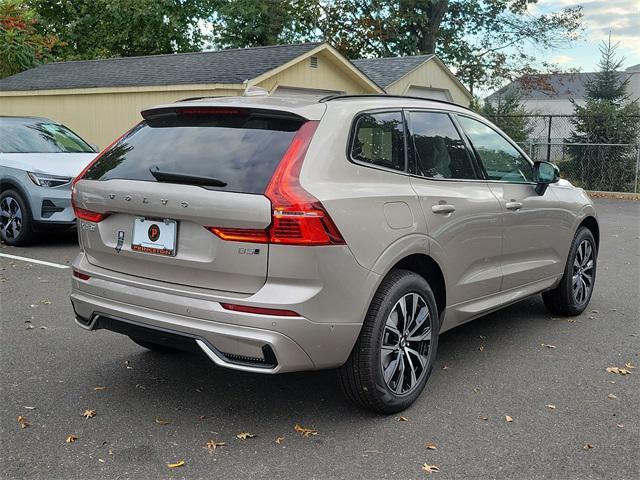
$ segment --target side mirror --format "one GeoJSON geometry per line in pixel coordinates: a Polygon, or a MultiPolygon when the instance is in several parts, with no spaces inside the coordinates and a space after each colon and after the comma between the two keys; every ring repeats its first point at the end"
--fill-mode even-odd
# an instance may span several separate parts
{"type": "Polygon", "coordinates": [[[560,178],[560,172],[558,167],[550,162],[542,161],[534,162],[533,171],[533,180],[537,183],[535,190],[538,195],[544,195],[545,192],[549,184],[558,182],[560,178]]]}

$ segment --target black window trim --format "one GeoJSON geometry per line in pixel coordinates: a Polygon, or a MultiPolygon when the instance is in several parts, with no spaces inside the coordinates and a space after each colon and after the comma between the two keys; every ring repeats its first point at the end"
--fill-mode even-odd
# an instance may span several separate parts
{"type": "MultiPolygon", "coordinates": [[[[414,178],[430,181],[445,182],[471,182],[475,183],[480,182],[485,183],[487,180],[483,169],[479,166],[475,155],[468,140],[466,133],[459,124],[455,116],[456,112],[440,109],[430,108],[411,107],[403,109],[410,114],[413,111],[418,112],[446,114],[452,122],[454,127],[459,135],[465,146],[466,154],[469,161],[478,177],[473,179],[440,178],[426,177],[412,172],[408,170],[410,176],[414,178]]],[[[415,158],[414,143],[413,140],[410,144],[411,157],[410,161],[415,164],[415,158]]],[[[407,130],[405,136],[413,138],[409,128],[407,115],[405,115],[407,126],[407,130]]]]}
{"type": "MultiPolygon", "coordinates": [[[[489,179],[484,166],[478,153],[475,148],[464,127],[460,123],[460,127],[475,159],[477,164],[479,165],[482,173],[487,183],[494,183],[520,185],[537,185],[537,183],[532,181],[522,182],[517,182],[506,180],[499,180],[489,179]]],[[[464,113],[460,113],[456,112],[454,115],[458,117],[465,117],[485,125],[505,140],[520,153],[523,158],[531,164],[533,170],[534,163],[522,149],[514,142],[511,139],[482,118],[480,118],[464,113]]],[[[455,123],[459,123],[457,118],[455,123]]]]}
{"type": "Polygon", "coordinates": [[[386,107],[359,111],[352,119],[350,131],[346,148],[346,156],[349,162],[361,166],[376,169],[382,171],[409,176],[408,165],[409,160],[408,155],[407,123],[403,107],[386,107]],[[359,119],[363,116],[376,114],[377,113],[400,113],[403,121],[404,162],[404,170],[398,170],[366,162],[356,159],[352,156],[352,147],[356,132],[356,127],[359,119]]]}

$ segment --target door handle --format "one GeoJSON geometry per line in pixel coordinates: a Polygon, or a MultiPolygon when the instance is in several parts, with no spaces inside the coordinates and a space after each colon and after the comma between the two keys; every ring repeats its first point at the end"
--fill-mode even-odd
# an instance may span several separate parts
{"type": "Polygon", "coordinates": [[[516,211],[521,209],[524,203],[515,201],[512,200],[512,201],[506,203],[506,208],[509,210],[516,211]]]}
{"type": "Polygon", "coordinates": [[[432,212],[438,214],[447,214],[451,213],[455,211],[455,207],[454,205],[446,204],[439,204],[437,205],[433,205],[432,208],[432,212]]]}

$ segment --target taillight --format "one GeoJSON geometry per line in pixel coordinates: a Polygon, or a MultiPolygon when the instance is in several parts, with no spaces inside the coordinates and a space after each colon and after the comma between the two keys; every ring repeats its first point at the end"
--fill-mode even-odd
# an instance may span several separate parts
{"type": "Polygon", "coordinates": [[[213,233],[225,240],[246,242],[317,246],[324,245],[345,245],[344,239],[321,202],[301,187],[299,177],[304,158],[319,122],[310,120],[302,125],[296,134],[275,171],[265,191],[265,195],[272,202],[272,221],[267,230],[207,227],[213,233]]]}
{"type": "Polygon", "coordinates": [[[98,223],[109,215],[91,211],[78,207],[76,199],[77,192],[76,187],[77,182],[82,179],[89,169],[113,146],[128,134],[132,130],[128,130],[119,137],[104,149],[72,180],[71,201],[75,216],[80,219],[91,222],[98,223]]]}

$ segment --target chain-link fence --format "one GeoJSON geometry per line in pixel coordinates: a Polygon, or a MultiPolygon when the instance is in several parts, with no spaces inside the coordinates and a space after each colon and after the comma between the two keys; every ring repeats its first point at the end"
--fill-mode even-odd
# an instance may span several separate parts
{"type": "MultiPolygon", "coordinates": [[[[507,132],[518,140],[519,144],[529,155],[532,160],[544,160],[557,164],[560,168],[562,177],[570,181],[575,185],[591,190],[638,193],[640,188],[638,176],[640,172],[640,138],[625,138],[623,143],[574,143],[569,140],[574,130],[573,115],[514,115],[502,116],[493,119],[499,126],[522,125],[519,132],[507,132]],[[527,120],[524,122],[513,122],[514,119],[527,120]]],[[[640,122],[640,116],[628,120],[640,122]]]]}

